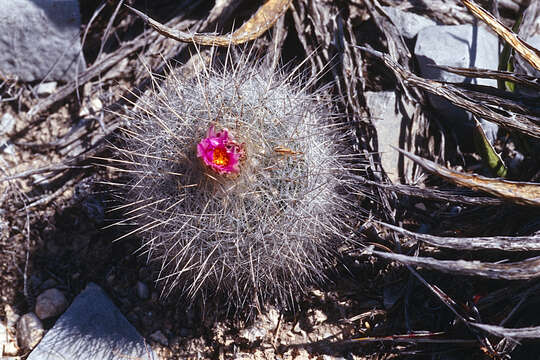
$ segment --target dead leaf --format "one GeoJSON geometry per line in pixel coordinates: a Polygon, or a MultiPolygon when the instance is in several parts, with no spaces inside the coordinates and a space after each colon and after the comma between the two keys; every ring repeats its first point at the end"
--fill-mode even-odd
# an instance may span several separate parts
{"type": "Polygon", "coordinates": [[[540,206],[540,184],[528,182],[518,182],[489,178],[474,174],[467,174],[458,172],[448,169],[433,162],[398,148],[397,150],[420,165],[427,170],[443,178],[456,184],[464,186],[472,189],[486,192],[505,199],[512,202],[522,205],[540,206]]]}
{"type": "Polygon", "coordinates": [[[418,233],[413,232],[400,227],[382,222],[377,222],[386,227],[415,240],[424,242],[434,246],[459,250],[480,250],[493,249],[507,251],[536,251],[540,250],[540,235],[526,236],[516,236],[472,237],[444,237],[418,233]]]}
{"type": "Polygon", "coordinates": [[[127,5],[126,6],[140,17],[157,31],[163,35],[181,42],[192,42],[200,45],[223,46],[238,45],[257,38],[269,29],[287,10],[293,0],[269,0],[263,4],[251,18],[239,28],[231,34],[224,35],[220,35],[205,33],[192,33],[178,30],[165,26],[149,17],[145,14],[127,5]]]}
{"type": "Polygon", "coordinates": [[[423,267],[423,268],[437,270],[446,273],[457,275],[476,276],[493,279],[504,280],[527,280],[540,277],[540,257],[534,257],[521,261],[509,263],[490,263],[478,261],[458,260],[441,260],[430,257],[422,257],[376,251],[372,249],[366,253],[371,254],[390,260],[396,261],[408,265],[423,267]]]}

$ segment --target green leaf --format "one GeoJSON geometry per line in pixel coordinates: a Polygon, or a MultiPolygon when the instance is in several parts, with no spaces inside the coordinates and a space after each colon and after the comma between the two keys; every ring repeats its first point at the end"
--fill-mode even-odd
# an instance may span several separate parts
{"type": "Polygon", "coordinates": [[[473,117],[476,126],[475,127],[477,134],[474,138],[474,141],[478,152],[486,164],[496,176],[504,178],[507,174],[507,168],[502,159],[497,153],[493,147],[491,143],[487,138],[483,129],[476,117],[473,117]]]}

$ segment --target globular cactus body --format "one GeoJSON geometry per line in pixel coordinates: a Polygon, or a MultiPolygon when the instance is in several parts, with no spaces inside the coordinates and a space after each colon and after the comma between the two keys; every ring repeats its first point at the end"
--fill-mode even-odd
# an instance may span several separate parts
{"type": "Polygon", "coordinates": [[[269,300],[280,305],[288,305],[309,285],[323,281],[328,267],[335,264],[339,246],[349,241],[350,219],[356,216],[351,210],[356,186],[351,179],[351,156],[342,152],[344,132],[319,94],[310,94],[301,85],[298,76],[292,76],[240,57],[234,65],[205,66],[189,79],[173,73],[167,80],[140,99],[123,132],[120,151],[131,175],[127,198],[131,204],[130,218],[136,220],[143,247],[150,262],[160,264],[158,281],[165,294],[179,292],[191,300],[217,298],[237,308],[262,304],[269,300]]]}

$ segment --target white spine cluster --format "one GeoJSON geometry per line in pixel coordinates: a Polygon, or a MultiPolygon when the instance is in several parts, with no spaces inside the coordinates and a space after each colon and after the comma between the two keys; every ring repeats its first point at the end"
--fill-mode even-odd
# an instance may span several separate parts
{"type": "Polygon", "coordinates": [[[339,247],[349,240],[349,218],[357,216],[352,210],[355,186],[350,177],[351,156],[342,152],[343,129],[329,111],[329,104],[304,89],[298,78],[240,58],[234,65],[208,66],[191,78],[172,75],[149,95],[141,98],[125,129],[120,150],[131,176],[127,198],[132,208],[128,215],[137,222],[137,229],[150,262],[159,264],[161,269],[158,278],[165,295],[179,291],[192,301],[216,297],[237,308],[262,304],[267,301],[287,306],[309,285],[323,281],[328,267],[335,264],[339,247]],[[206,166],[197,155],[197,145],[207,134],[211,125],[218,131],[226,129],[243,148],[245,153],[237,173],[221,174],[206,166]]]}

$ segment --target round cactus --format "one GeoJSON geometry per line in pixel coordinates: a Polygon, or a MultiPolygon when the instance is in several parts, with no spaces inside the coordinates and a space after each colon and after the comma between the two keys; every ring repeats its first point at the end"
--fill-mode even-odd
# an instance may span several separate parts
{"type": "Polygon", "coordinates": [[[212,297],[237,308],[259,306],[268,301],[284,306],[291,304],[306,287],[324,280],[329,266],[335,265],[339,247],[350,241],[351,219],[357,217],[354,198],[359,192],[350,173],[360,166],[355,156],[344,152],[347,130],[330,111],[322,93],[308,93],[297,77],[241,58],[232,66],[206,66],[190,78],[173,73],[162,83],[140,98],[124,129],[119,150],[131,176],[127,198],[131,205],[129,219],[135,219],[148,261],[159,264],[160,271],[157,278],[165,295],[178,291],[192,301],[212,297]]]}

